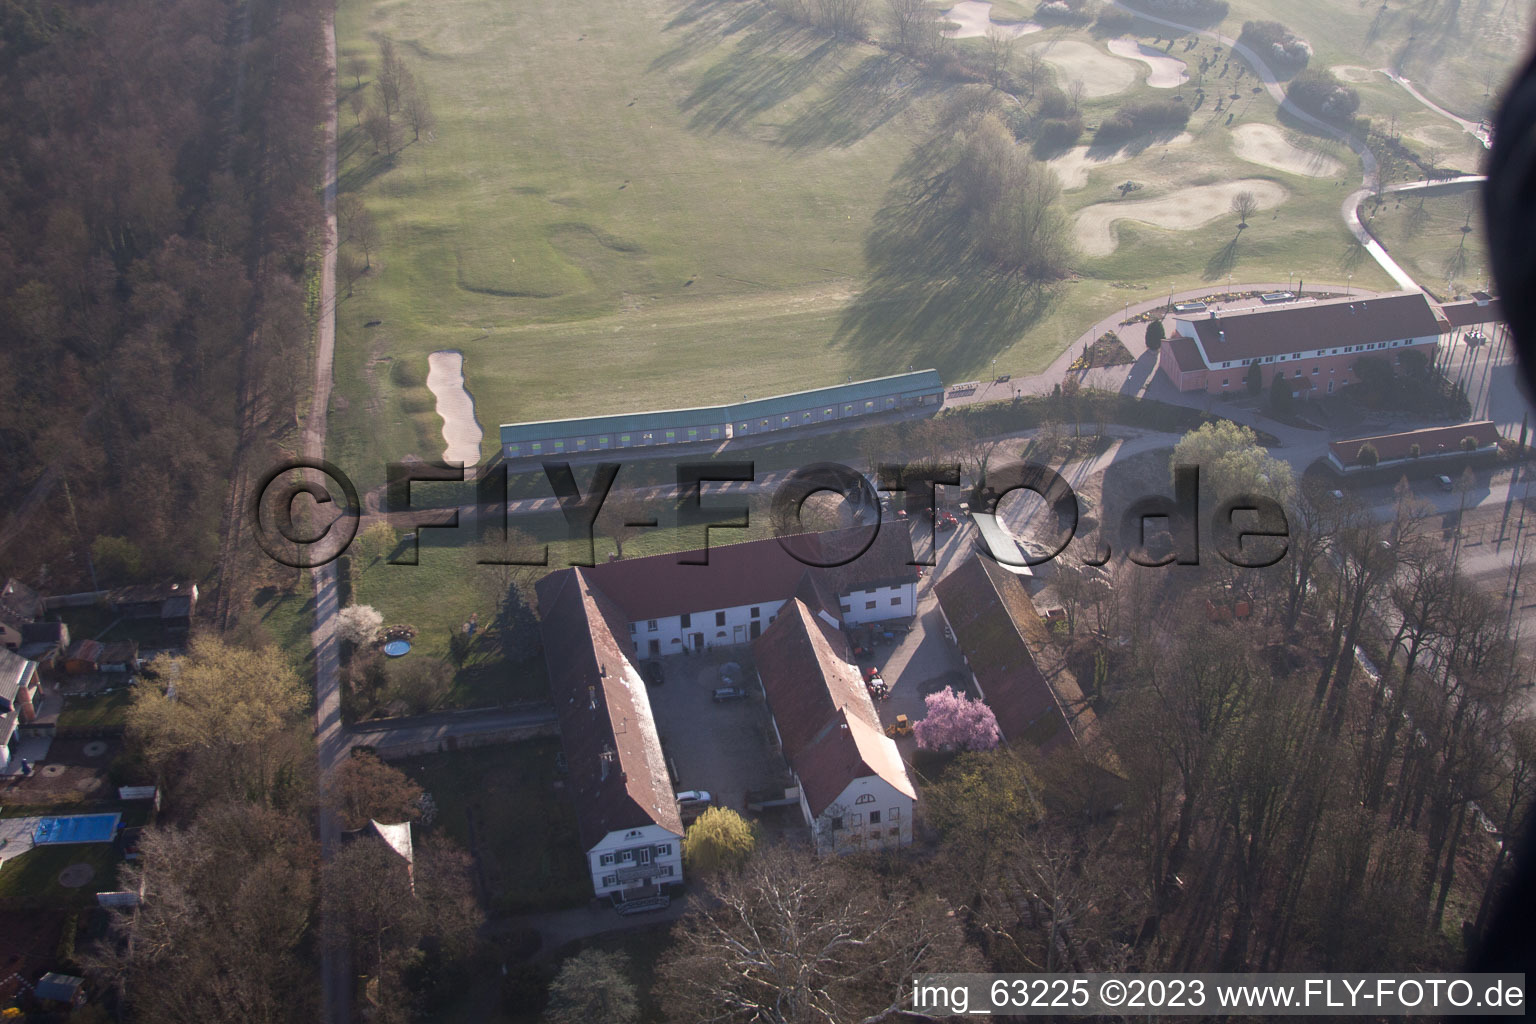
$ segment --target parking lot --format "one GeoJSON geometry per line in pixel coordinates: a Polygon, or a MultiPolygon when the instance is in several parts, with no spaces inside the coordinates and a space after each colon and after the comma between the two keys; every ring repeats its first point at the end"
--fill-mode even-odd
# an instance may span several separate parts
{"type": "Polygon", "coordinates": [[[714,804],[745,812],[747,793],[788,785],[788,771],[781,756],[772,749],[769,716],[752,667],[749,646],[712,649],[701,654],[668,656],[659,660],[665,677],[662,685],[649,687],[649,696],[662,745],[676,774],[676,790],[706,790],[712,794],[714,804]],[[747,690],[747,698],[722,704],[712,699],[713,690],[722,686],[720,668],[731,661],[741,666],[732,683],[747,690]]]}

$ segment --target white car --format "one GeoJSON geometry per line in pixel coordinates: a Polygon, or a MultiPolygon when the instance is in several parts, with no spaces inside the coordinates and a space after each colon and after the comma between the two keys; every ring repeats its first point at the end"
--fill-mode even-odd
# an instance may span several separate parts
{"type": "Polygon", "coordinates": [[[706,791],[690,790],[681,792],[676,794],[676,800],[681,807],[703,807],[712,803],[712,798],[710,793],[706,791]]]}

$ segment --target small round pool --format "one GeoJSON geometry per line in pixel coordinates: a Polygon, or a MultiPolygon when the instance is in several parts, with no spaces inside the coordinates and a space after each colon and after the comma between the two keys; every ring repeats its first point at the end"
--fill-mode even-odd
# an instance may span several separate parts
{"type": "Polygon", "coordinates": [[[411,642],[404,640],[394,640],[385,644],[383,648],[384,653],[389,657],[399,657],[404,655],[410,651],[411,647],[411,642]]]}

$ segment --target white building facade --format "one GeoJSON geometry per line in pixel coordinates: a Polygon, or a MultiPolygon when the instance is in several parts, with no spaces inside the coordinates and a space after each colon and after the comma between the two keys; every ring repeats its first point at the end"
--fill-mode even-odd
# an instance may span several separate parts
{"type": "Polygon", "coordinates": [[[682,882],[682,836],[671,832],[659,825],[650,825],[610,832],[588,852],[588,861],[595,894],[600,897],[646,885],[667,885],[682,882]]]}

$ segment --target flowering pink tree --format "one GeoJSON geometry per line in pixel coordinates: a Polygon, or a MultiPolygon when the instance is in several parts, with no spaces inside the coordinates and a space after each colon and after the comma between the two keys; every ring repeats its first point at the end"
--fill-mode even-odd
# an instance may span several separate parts
{"type": "Polygon", "coordinates": [[[926,716],[914,725],[914,732],[919,748],[925,750],[988,750],[996,747],[1000,741],[1000,733],[993,711],[982,701],[970,699],[948,686],[941,691],[929,694],[926,699],[926,716]]]}

